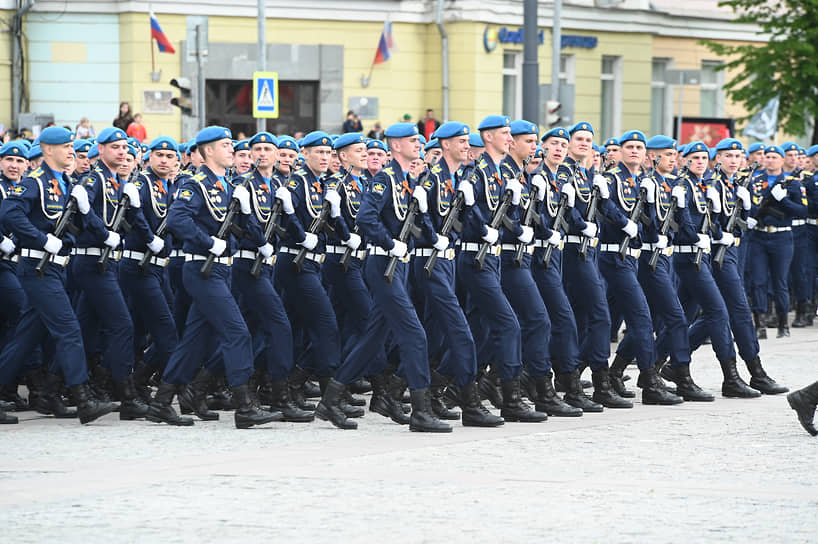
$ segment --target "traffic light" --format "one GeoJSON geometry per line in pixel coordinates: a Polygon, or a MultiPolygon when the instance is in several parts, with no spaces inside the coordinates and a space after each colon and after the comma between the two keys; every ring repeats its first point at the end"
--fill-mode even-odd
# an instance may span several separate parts
{"type": "Polygon", "coordinates": [[[546,125],[550,128],[558,126],[561,120],[561,116],[559,112],[562,106],[562,104],[558,101],[550,100],[546,102],[546,125]]]}
{"type": "Polygon", "coordinates": [[[170,102],[174,106],[179,107],[183,115],[192,115],[192,109],[191,84],[189,78],[180,77],[172,79],[171,78],[170,85],[179,89],[180,91],[180,96],[172,98],[170,102]]]}

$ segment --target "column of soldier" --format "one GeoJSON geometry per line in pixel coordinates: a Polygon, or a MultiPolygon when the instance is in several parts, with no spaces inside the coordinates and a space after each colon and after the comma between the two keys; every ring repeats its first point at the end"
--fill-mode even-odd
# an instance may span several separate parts
{"type": "Polygon", "coordinates": [[[122,420],[144,419],[179,426],[220,419],[219,410],[233,410],[236,428],[245,428],[277,421],[310,422],[316,417],[344,429],[355,429],[370,390],[369,410],[420,432],[450,432],[449,419],[481,428],[634,407],[625,369],[635,361],[642,404],[665,405],[715,400],[691,377],[691,352],[709,342],[723,373],[722,396],[746,398],[786,392],[763,369],[758,338],[765,338],[769,312],[780,337],[788,337],[789,283],[796,294],[796,327],[813,324],[818,185],[804,163],[818,148],[801,155],[796,144],[745,147],[727,137],[710,150],[701,141],[678,147],[670,137],[631,130],[597,148],[591,123],[551,129],[539,139],[537,124],[491,114],[474,131],[459,121],[443,123],[426,144],[411,123],[392,124],[381,142],[356,133],[334,136],[315,130],[300,141],[263,132],[236,143],[227,128],[211,125],[185,144],[163,136],[140,148],[116,127],[103,130],[95,141],[77,140],[63,127],[45,128],[34,147],[17,140],[2,147],[1,264],[3,332],[0,372],[3,423],[18,423],[9,410],[28,410],[87,423],[116,410],[122,420]],[[611,343],[624,320],[626,331],[609,366],[611,343]],[[737,368],[737,355],[744,361],[751,380],[746,384],[737,368]],[[588,366],[593,381],[580,380],[588,366]]]}

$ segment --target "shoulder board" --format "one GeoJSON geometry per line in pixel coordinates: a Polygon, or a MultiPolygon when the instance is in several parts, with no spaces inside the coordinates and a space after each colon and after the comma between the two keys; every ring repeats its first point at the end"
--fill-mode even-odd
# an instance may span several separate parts
{"type": "Polygon", "coordinates": [[[671,173],[668,174],[664,176],[666,180],[673,180],[677,179],[677,176],[671,173]]]}
{"type": "Polygon", "coordinates": [[[383,169],[382,170],[384,173],[391,176],[395,174],[393,167],[390,166],[383,169]]]}
{"type": "Polygon", "coordinates": [[[306,175],[306,171],[304,168],[300,168],[293,173],[294,175],[301,176],[306,175]]]}
{"type": "Polygon", "coordinates": [[[28,177],[37,178],[41,176],[44,172],[42,168],[43,167],[39,167],[30,173],[29,173],[28,177]]]}
{"type": "Polygon", "coordinates": [[[253,171],[251,170],[239,176],[239,177],[243,179],[249,179],[253,177],[253,171]]]}
{"type": "Polygon", "coordinates": [[[436,164],[432,167],[431,172],[432,174],[436,174],[441,172],[442,171],[442,167],[438,164],[436,164]]]}
{"type": "Polygon", "coordinates": [[[199,172],[191,177],[192,180],[197,182],[206,179],[206,175],[205,172],[199,172]]]}
{"type": "Polygon", "coordinates": [[[614,174],[621,172],[621,169],[618,167],[613,167],[607,171],[607,173],[614,174]]]}
{"type": "Polygon", "coordinates": [[[370,190],[370,192],[375,193],[373,194],[381,195],[383,194],[385,190],[385,186],[383,183],[379,182],[374,182],[370,190]]]}
{"type": "Polygon", "coordinates": [[[342,172],[336,172],[329,177],[332,179],[336,179],[340,180],[344,178],[345,174],[340,173],[342,172]]]}
{"type": "Polygon", "coordinates": [[[488,165],[485,159],[481,159],[478,165],[478,168],[482,168],[480,169],[487,167],[488,165]]]}

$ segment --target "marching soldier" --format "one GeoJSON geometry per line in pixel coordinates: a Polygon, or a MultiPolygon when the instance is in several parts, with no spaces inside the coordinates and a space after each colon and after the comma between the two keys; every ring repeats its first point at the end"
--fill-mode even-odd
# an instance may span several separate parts
{"type": "Polygon", "coordinates": [[[252,166],[253,162],[251,158],[250,143],[248,140],[242,140],[235,143],[233,147],[234,153],[234,167],[236,176],[244,175],[249,172],[252,166]]]}

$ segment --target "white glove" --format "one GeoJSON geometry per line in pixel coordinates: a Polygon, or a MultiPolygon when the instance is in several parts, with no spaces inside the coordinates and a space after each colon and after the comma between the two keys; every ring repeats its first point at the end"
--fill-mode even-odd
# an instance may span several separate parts
{"type": "Polygon", "coordinates": [[[522,226],[522,233],[518,236],[518,240],[524,244],[528,244],[532,241],[533,237],[533,228],[529,226],[522,226]]]}
{"type": "Polygon", "coordinates": [[[583,235],[589,238],[593,238],[597,236],[598,228],[596,224],[592,222],[587,222],[585,228],[581,232],[583,235]]]}
{"type": "Polygon", "coordinates": [[[141,208],[141,201],[138,189],[133,183],[126,183],[123,188],[123,194],[129,197],[129,206],[133,208],[141,208]]]}
{"type": "Polygon", "coordinates": [[[636,223],[629,219],[626,224],[621,230],[627,234],[631,238],[635,238],[638,233],[638,228],[636,223]]]}
{"type": "Polygon", "coordinates": [[[776,201],[780,201],[787,196],[787,191],[781,184],[777,184],[772,187],[771,194],[776,201]]]}
{"type": "Polygon", "coordinates": [[[213,254],[217,257],[221,256],[224,251],[226,250],[227,244],[225,240],[218,238],[214,236],[211,236],[213,243],[212,247],[208,251],[213,254]]]}
{"type": "Polygon", "coordinates": [[[610,198],[610,194],[607,179],[603,176],[599,174],[596,174],[593,180],[593,186],[598,188],[600,193],[600,197],[604,199],[610,198]]]}
{"type": "Polygon", "coordinates": [[[751,209],[751,197],[748,189],[742,186],[738,186],[736,190],[736,198],[742,202],[742,208],[746,211],[751,209]]]}
{"type": "Polygon", "coordinates": [[[112,249],[114,249],[119,245],[121,240],[120,235],[116,232],[112,231],[108,231],[109,233],[107,237],[104,242],[104,244],[112,249]]]}
{"type": "Polygon", "coordinates": [[[722,238],[714,241],[716,244],[728,246],[728,247],[733,246],[735,242],[735,238],[732,233],[724,232],[722,234],[722,238]]]}
{"type": "Polygon", "coordinates": [[[305,240],[298,244],[309,250],[313,249],[317,246],[318,242],[318,238],[316,234],[311,233],[307,232],[305,235],[305,240]]]}
{"type": "Polygon", "coordinates": [[[640,189],[644,188],[646,191],[647,203],[654,203],[656,194],[656,186],[654,181],[650,178],[643,178],[640,183],[640,189]]]}
{"type": "MultiPolygon", "coordinates": [[[[61,249],[63,244],[61,239],[49,233],[47,236],[47,240],[43,248],[47,252],[51,254],[58,254],[61,249]]],[[[86,190],[82,187],[83,191],[86,190]]]]}
{"type": "Polygon", "coordinates": [[[232,198],[239,202],[242,214],[247,215],[251,213],[250,199],[250,195],[248,190],[242,185],[237,185],[233,191],[232,198]]]}
{"type": "Polygon", "coordinates": [[[522,186],[520,182],[515,179],[512,179],[507,182],[505,189],[507,191],[512,191],[512,198],[511,203],[516,206],[520,204],[521,196],[522,186]]]}
{"type": "Polygon", "coordinates": [[[469,181],[465,180],[460,182],[458,186],[458,191],[462,192],[464,196],[464,204],[467,206],[474,206],[475,200],[473,186],[469,181]]]}
{"type": "Polygon", "coordinates": [[[428,212],[428,203],[427,192],[422,186],[418,185],[413,189],[412,198],[416,200],[418,203],[420,213],[424,214],[428,212]]]}
{"type": "Polygon", "coordinates": [[[279,187],[275,193],[275,198],[281,200],[283,207],[284,214],[291,215],[295,213],[294,207],[292,201],[292,196],[289,190],[285,187],[279,187]]]}
{"type": "Polygon", "coordinates": [[[486,225],[485,227],[487,231],[486,235],[481,238],[489,244],[495,244],[499,238],[499,234],[498,230],[486,225]]]}
{"type": "Polygon", "coordinates": [[[566,195],[567,201],[567,206],[573,208],[575,204],[576,190],[572,183],[565,183],[560,189],[562,193],[566,195]]]}
{"type": "Polygon", "coordinates": [[[531,182],[532,186],[536,188],[538,192],[537,195],[537,199],[541,201],[545,199],[546,186],[546,182],[540,173],[532,177],[531,182]]]}
{"type": "Polygon", "coordinates": [[[157,254],[163,250],[165,243],[163,239],[157,236],[154,236],[153,240],[147,244],[148,247],[152,253],[157,254]]]}
{"type": "Polygon", "coordinates": [[[562,236],[560,232],[561,231],[556,230],[552,231],[552,235],[550,237],[547,241],[547,243],[553,246],[558,247],[560,244],[562,240],[562,236]]]}
{"type": "Polygon", "coordinates": [[[448,248],[449,244],[449,238],[446,236],[438,235],[437,240],[433,246],[437,251],[442,251],[448,248]]]}
{"type": "Polygon", "coordinates": [[[712,206],[712,211],[715,213],[720,213],[721,209],[720,196],[718,190],[712,186],[708,186],[706,190],[706,198],[711,202],[712,206]]]}
{"type": "Polygon", "coordinates": [[[15,243],[9,238],[4,235],[1,242],[0,240],[0,251],[8,255],[10,255],[14,252],[15,248],[15,243]]]}
{"type": "Polygon", "coordinates": [[[665,235],[660,235],[662,234],[658,235],[658,240],[656,244],[656,248],[663,249],[667,248],[669,241],[667,236],[665,235]]]}
{"type": "Polygon", "coordinates": [[[406,254],[407,250],[407,246],[405,243],[395,239],[393,239],[394,246],[389,252],[391,256],[399,258],[403,258],[406,254]]]}
{"type": "Polygon", "coordinates": [[[686,192],[684,187],[678,185],[674,186],[671,192],[671,197],[676,200],[676,204],[678,209],[684,209],[686,205],[686,192]]]}
{"type": "Polygon", "coordinates": [[[340,196],[336,190],[328,190],[324,198],[325,203],[329,203],[331,207],[330,214],[332,218],[338,218],[341,214],[341,210],[340,206],[341,200],[340,196]]]}
{"type": "Polygon", "coordinates": [[[275,249],[273,245],[269,243],[266,243],[258,248],[258,252],[262,254],[262,256],[266,259],[270,258],[274,253],[275,249]]]}
{"type": "Polygon", "coordinates": [[[751,217],[748,217],[746,221],[748,229],[750,230],[755,229],[756,225],[757,226],[758,222],[755,218],[751,217]]]}
{"type": "Polygon", "coordinates": [[[697,234],[698,240],[694,245],[698,248],[705,250],[710,249],[711,243],[709,235],[701,234],[697,234]]]}
{"type": "Polygon", "coordinates": [[[90,204],[88,199],[88,195],[87,191],[84,186],[80,185],[75,185],[71,191],[71,196],[76,200],[78,208],[81,214],[86,215],[90,210],[90,204]]]}
{"type": "Polygon", "coordinates": [[[357,250],[360,246],[362,242],[361,238],[358,234],[354,233],[350,233],[350,237],[342,243],[352,249],[353,251],[357,250]]]}

